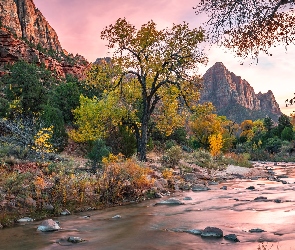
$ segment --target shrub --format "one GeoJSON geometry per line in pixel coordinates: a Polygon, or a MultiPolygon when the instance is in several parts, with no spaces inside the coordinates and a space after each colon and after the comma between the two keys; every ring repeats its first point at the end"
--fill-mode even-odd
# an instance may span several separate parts
{"type": "Polygon", "coordinates": [[[121,155],[116,155],[110,154],[108,158],[103,158],[103,171],[99,179],[99,187],[101,198],[101,202],[104,204],[113,204],[120,203],[126,200],[137,200],[143,197],[144,195],[143,191],[151,186],[152,182],[147,175],[151,169],[144,167],[140,166],[135,160],[131,159],[126,159],[121,155]]]}
{"type": "Polygon", "coordinates": [[[282,146],[282,141],[277,137],[273,137],[275,138],[271,138],[267,139],[266,143],[265,148],[268,152],[272,154],[277,153],[279,152],[282,146]]]}
{"type": "Polygon", "coordinates": [[[89,160],[88,164],[94,169],[98,168],[96,167],[101,167],[101,164],[103,157],[107,157],[110,154],[111,150],[110,148],[106,146],[105,141],[101,140],[103,139],[99,139],[93,142],[92,141],[91,149],[87,156],[89,159],[89,160]]]}
{"type": "Polygon", "coordinates": [[[170,167],[174,167],[178,164],[182,157],[183,152],[181,147],[179,146],[172,146],[170,149],[166,150],[164,156],[162,158],[162,163],[170,167]]]}

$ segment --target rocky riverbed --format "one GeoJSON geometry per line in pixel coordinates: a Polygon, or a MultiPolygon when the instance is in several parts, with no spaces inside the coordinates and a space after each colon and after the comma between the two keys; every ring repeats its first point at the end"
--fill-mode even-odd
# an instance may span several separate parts
{"type": "MultiPolygon", "coordinates": [[[[53,218],[54,221],[58,221],[58,226],[52,222],[56,229],[51,232],[44,232],[36,229],[47,224],[43,221],[23,221],[16,227],[1,230],[0,239],[2,249],[64,249],[68,246],[72,249],[167,249],[245,249],[286,249],[294,249],[295,239],[295,228],[294,224],[295,208],[295,175],[294,164],[288,163],[263,163],[259,162],[251,169],[230,166],[223,171],[216,172],[215,181],[209,180],[197,183],[187,182],[183,185],[193,184],[191,190],[179,190],[174,193],[160,192],[161,198],[148,200],[140,203],[135,203],[125,206],[53,218]]],[[[197,171],[200,174],[206,175],[197,171]]]]}

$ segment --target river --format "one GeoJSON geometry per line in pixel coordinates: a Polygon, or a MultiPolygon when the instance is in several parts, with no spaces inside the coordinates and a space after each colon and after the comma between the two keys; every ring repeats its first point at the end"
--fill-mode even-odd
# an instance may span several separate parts
{"type": "Polygon", "coordinates": [[[294,165],[281,165],[273,167],[276,176],[285,175],[281,178],[285,183],[263,179],[254,180],[244,179],[235,179],[210,186],[211,190],[198,192],[176,192],[173,197],[183,201],[184,205],[155,205],[158,201],[170,198],[166,197],[133,204],[55,218],[60,224],[61,230],[49,233],[40,232],[36,230],[41,221],[24,223],[11,228],[5,228],[0,231],[0,250],[13,250],[90,249],[110,250],[121,249],[175,250],[190,249],[210,250],[215,249],[220,250],[224,249],[231,250],[258,249],[264,241],[265,250],[272,249],[276,250],[295,249],[295,198],[294,194],[295,188],[295,176],[294,165]],[[207,239],[184,231],[194,229],[203,229],[208,226],[217,227],[223,230],[224,234],[236,234],[240,242],[233,242],[223,239],[207,239]],[[83,238],[84,242],[74,244],[66,241],[69,236],[75,236],[83,238]],[[266,232],[250,233],[249,229],[261,228],[266,232]],[[219,189],[227,185],[227,190],[219,189]],[[246,189],[253,185],[256,189],[246,189]],[[184,197],[191,197],[191,200],[185,200],[184,197]],[[121,218],[112,218],[118,214],[121,218]]]}

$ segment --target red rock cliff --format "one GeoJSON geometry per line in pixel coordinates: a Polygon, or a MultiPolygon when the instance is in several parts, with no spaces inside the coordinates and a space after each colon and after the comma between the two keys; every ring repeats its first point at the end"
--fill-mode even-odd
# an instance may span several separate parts
{"type": "Polygon", "coordinates": [[[4,69],[6,64],[11,64],[19,60],[23,60],[31,63],[44,64],[48,69],[56,72],[58,77],[63,77],[67,74],[72,74],[79,78],[83,78],[85,69],[89,64],[83,57],[78,55],[76,56],[69,55],[63,50],[56,33],[39,10],[35,6],[33,0],[0,0],[0,75],[7,73],[4,69]],[[49,51],[54,53],[54,56],[49,54],[49,51]]]}
{"type": "MultiPolygon", "coordinates": [[[[203,77],[204,82],[203,85],[203,89],[201,92],[201,102],[212,102],[220,114],[228,116],[230,114],[226,113],[231,110],[231,107],[242,107],[249,116],[244,119],[251,119],[251,111],[253,115],[253,120],[259,118],[263,118],[267,115],[269,115],[274,119],[281,115],[281,112],[278,104],[271,90],[264,94],[260,93],[256,95],[252,86],[245,80],[231,72],[221,63],[221,62],[217,62],[210,68],[206,72],[203,77]]],[[[234,116],[232,111],[229,116],[234,116]]],[[[239,117],[239,121],[244,118],[239,117]]],[[[241,108],[236,110],[241,110],[241,108]]]]}

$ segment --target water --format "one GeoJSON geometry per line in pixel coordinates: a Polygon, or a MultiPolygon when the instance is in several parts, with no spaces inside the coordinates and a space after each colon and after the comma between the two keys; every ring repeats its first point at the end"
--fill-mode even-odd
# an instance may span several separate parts
{"type": "MultiPolygon", "coordinates": [[[[239,249],[257,249],[261,242],[265,242],[266,249],[295,249],[295,198],[294,194],[295,188],[294,180],[295,175],[292,167],[277,166],[275,170],[279,175],[288,174],[288,178],[283,179],[293,184],[284,184],[280,182],[264,180],[233,180],[217,185],[210,186],[211,190],[200,192],[179,192],[174,195],[181,200],[186,204],[176,206],[154,205],[158,200],[150,200],[137,204],[136,203],[124,206],[60,217],[54,219],[59,221],[62,229],[56,232],[46,233],[35,231],[41,222],[30,222],[0,231],[0,249],[9,250],[13,249],[28,250],[40,249],[45,250],[58,249],[100,249],[104,250],[127,249],[171,250],[178,249],[198,249],[202,250],[221,249],[234,250],[239,249]],[[182,231],[192,229],[203,229],[208,226],[214,226],[223,230],[224,234],[235,233],[241,242],[231,242],[224,239],[206,239],[182,231]],[[79,236],[87,241],[75,244],[65,241],[70,236],[79,236]],[[249,229],[260,228],[266,231],[261,233],[250,233],[249,229]],[[253,201],[258,196],[268,197],[263,201],[253,201]],[[255,186],[255,190],[247,190],[248,186],[255,186]],[[224,185],[228,186],[228,190],[219,189],[224,185]],[[280,199],[282,203],[275,203],[273,199],[280,199]],[[114,215],[120,215],[122,218],[112,219],[114,215]],[[193,200],[182,200],[187,196],[193,200]]],[[[162,200],[170,198],[165,196],[162,200]]]]}

